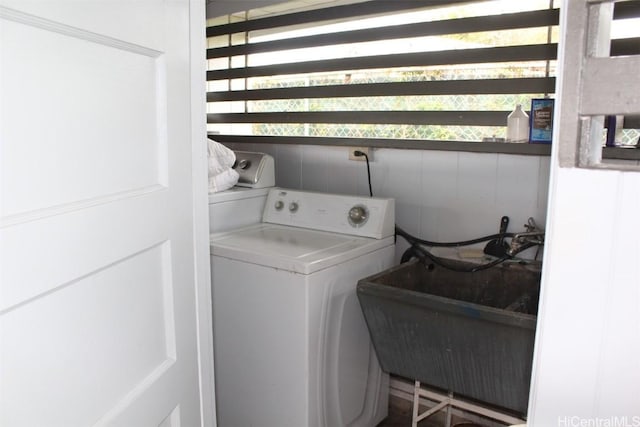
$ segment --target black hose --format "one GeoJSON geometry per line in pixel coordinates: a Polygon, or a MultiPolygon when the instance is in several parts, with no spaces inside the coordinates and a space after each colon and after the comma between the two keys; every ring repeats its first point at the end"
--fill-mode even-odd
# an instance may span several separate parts
{"type": "Polygon", "coordinates": [[[455,247],[466,246],[491,240],[502,238],[511,238],[515,236],[515,233],[498,233],[470,240],[454,242],[435,242],[421,239],[411,235],[396,225],[395,230],[397,235],[401,236],[411,243],[416,242],[427,246],[436,247],[455,247]]]}
{"type": "MultiPolygon", "coordinates": [[[[429,242],[425,240],[417,238],[411,235],[397,226],[396,227],[396,235],[399,235],[405,239],[411,246],[402,256],[401,262],[406,262],[414,255],[421,259],[424,264],[427,259],[435,264],[447,269],[454,271],[471,273],[484,270],[495,266],[511,258],[507,255],[485,264],[481,264],[470,268],[466,268],[455,266],[441,258],[434,255],[420,245],[428,245],[435,242],[429,242]]],[[[495,235],[493,235],[488,239],[489,240],[493,239],[495,235]]],[[[465,242],[453,242],[456,244],[465,242]]],[[[511,233],[501,233],[504,234],[513,234],[511,233]]],[[[461,247],[466,245],[457,245],[461,247]]],[[[475,239],[472,241],[476,241],[479,239],[475,239]]]]}
{"type": "Polygon", "coordinates": [[[418,257],[422,259],[424,259],[418,255],[416,252],[413,246],[410,246],[402,255],[400,261],[401,265],[409,261],[414,257],[418,257]]]}

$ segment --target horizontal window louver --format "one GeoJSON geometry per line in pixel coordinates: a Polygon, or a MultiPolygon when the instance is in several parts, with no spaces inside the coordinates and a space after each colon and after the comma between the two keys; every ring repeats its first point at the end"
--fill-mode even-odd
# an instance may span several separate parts
{"type": "MultiPolygon", "coordinates": [[[[528,110],[531,98],[554,97],[559,11],[550,0],[494,1],[479,2],[434,0],[388,1],[374,0],[339,6],[316,5],[315,9],[263,17],[254,16],[252,11],[217,18],[208,26],[207,73],[208,130],[221,142],[239,142],[308,143],[342,145],[372,144],[396,146],[404,144],[415,146],[421,141],[475,142],[506,136],[506,117],[518,103],[528,110]]],[[[623,38],[612,41],[611,55],[632,55],[640,53],[640,38],[623,38]]],[[[616,3],[614,19],[623,20],[640,16],[640,0],[616,3]]]]}

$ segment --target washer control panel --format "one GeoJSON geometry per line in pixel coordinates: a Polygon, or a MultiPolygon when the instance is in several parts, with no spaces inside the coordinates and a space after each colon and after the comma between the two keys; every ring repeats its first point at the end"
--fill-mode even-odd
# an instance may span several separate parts
{"type": "Polygon", "coordinates": [[[239,174],[238,186],[243,187],[258,188],[273,187],[275,184],[275,174],[274,161],[273,157],[267,154],[263,153],[239,151],[235,151],[236,161],[232,168],[239,174]]]}
{"type": "Polygon", "coordinates": [[[393,199],[387,198],[374,198],[303,191],[274,188],[269,191],[263,214],[263,222],[320,230],[380,239],[393,235],[395,226],[395,204],[393,199]]]}

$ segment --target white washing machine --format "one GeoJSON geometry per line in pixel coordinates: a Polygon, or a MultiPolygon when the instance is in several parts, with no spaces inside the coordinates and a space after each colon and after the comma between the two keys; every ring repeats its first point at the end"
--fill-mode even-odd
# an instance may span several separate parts
{"type": "Polygon", "coordinates": [[[216,406],[219,427],[237,427],[374,426],[387,416],[388,398],[388,377],[380,369],[356,295],[356,284],[359,279],[387,269],[394,263],[394,200],[306,192],[273,188],[268,193],[262,223],[215,235],[211,238],[216,396],[216,406]]]}
{"type": "Polygon", "coordinates": [[[208,194],[210,233],[225,231],[260,222],[266,198],[270,187],[275,186],[275,170],[273,157],[267,154],[254,152],[235,151],[236,161],[234,168],[240,175],[237,185],[229,190],[208,194]]]}

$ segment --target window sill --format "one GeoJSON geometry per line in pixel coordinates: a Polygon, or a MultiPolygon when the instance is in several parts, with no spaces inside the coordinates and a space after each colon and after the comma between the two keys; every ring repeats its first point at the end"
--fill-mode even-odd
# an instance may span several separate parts
{"type": "Polygon", "coordinates": [[[421,140],[377,139],[330,138],[314,137],[268,136],[225,135],[209,133],[210,137],[221,143],[255,143],[312,145],[335,146],[366,146],[376,148],[387,148],[469,152],[488,153],[501,153],[506,154],[548,156],[551,152],[549,144],[530,144],[487,142],[471,142],[449,141],[421,140]]]}
{"type": "MultiPolygon", "coordinates": [[[[211,134],[210,137],[221,143],[255,143],[337,146],[366,146],[376,148],[386,148],[428,150],[449,151],[522,155],[545,156],[551,156],[551,144],[502,143],[496,142],[471,142],[449,141],[419,140],[374,139],[333,138],[311,137],[267,136],[252,136],[211,134]]],[[[627,148],[605,147],[602,155],[606,159],[633,160],[640,160],[640,149],[627,148]]]]}

